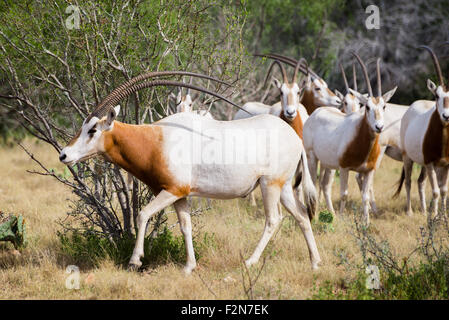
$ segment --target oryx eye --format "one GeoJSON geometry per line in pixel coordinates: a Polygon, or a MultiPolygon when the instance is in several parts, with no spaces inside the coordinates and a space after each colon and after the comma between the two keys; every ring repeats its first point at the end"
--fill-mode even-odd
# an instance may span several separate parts
{"type": "Polygon", "coordinates": [[[320,91],[322,89],[318,87],[319,88],[314,89],[317,91],[320,91]]]}
{"type": "Polygon", "coordinates": [[[92,137],[93,137],[94,133],[95,135],[96,129],[95,128],[91,128],[88,132],[89,136],[92,137]]]}

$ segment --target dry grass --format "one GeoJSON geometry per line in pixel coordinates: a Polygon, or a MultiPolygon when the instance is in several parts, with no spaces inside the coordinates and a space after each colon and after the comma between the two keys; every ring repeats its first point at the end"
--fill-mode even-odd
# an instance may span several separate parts
{"type": "MultiPolygon", "coordinates": [[[[257,194],[259,203],[257,211],[249,207],[246,199],[213,201],[213,210],[193,219],[195,228],[200,236],[206,232],[213,234],[215,245],[203,252],[198,267],[191,276],[184,276],[181,266],[171,263],[159,265],[154,269],[138,273],[131,273],[116,266],[107,260],[97,268],[81,270],[81,288],[77,290],[65,289],[66,276],[65,269],[71,261],[60,252],[56,232],[59,227],[56,220],[64,217],[68,209],[67,199],[73,197],[70,190],[51,178],[30,174],[25,171],[38,168],[20,148],[0,148],[0,210],[23,214],[26,219],[29,238],[29,245],[20,256],[14,255],[11,245],[0,244],[0,299],[216,299],[246,299],[242,284],[242,266],[240,252],[245,258],[250,255],[261,235],[264,224],[260,193],[257,194]]],[[[351,213],[335,222],[335,232],[315,233],[317,244],[323,261],[321,269],[315,273],[311,271],[308,253],[302,233],[290,217],[284,219],[280,231],[265,250],[266,264],[254,289],[254,298],[277,299],[304,299],[310,297],[314,286],[326,280],[337,281],[355,276],[355,270],[339,263],[338,253],[342,253],[353,264],[360,261],[360,253],[350,232],[351,213]]],[[[405,197],[403,193],[397,200],[391,200],[395,182],[399,177],[401,164],[386,158],[375,178],[375,188],[378,206],[382,211],[380,216],[372,219],[372,227],[380,236],[389,240],[393,250],[399,257],[406,256],[414,247],[420,226],[426,221],[417,211],[414,217],[410,218],[404,215],[405,197]]],[[[58,161],[56,151],[45,145],[28,139],[24,144],[44,163],[61,171],[63,167],[58,161]]],[[[360,194],[351,173],[350,184],[350,205],[360,206],[360,194]]],[[[334,182],[333,199],[338,200],[338,184],[334,182]]],[[[414,206],[417,206],[416,184],[414,184],[414,206]]],[[[174,222],[175,214],[171,213],[169,219],[174,222]]]]}

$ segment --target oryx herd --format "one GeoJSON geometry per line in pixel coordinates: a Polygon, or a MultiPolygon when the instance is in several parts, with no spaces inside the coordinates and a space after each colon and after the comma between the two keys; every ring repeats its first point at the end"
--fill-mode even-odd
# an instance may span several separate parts
{"type": "Polygon", "coordinates": [[[196,267],[188,196],[222,199],[230,199],[249,196],[258,185],[261,190],[266,218],[263,234],[253,253],[245,262],[247,266],[256,263],[282,220],[280,203],[297,221],[304,235],[309,251],[312,268],[317,269],[321,260],[310,224],[319,200],[316,183],[323,192],[328,211],[334,213],[331,197],[331,187],[336,169],[340,172],[340,214],[344,213],[348,190],[348,171],[355,171],[362,196],[363,221],[368,226],[370,210],[376,212],[373,183],[373,175],[379,166],[384,153],[396,160],[403,161],[403,170],[397,194],[405,180],[407,195],[407,215],[413,214],[410,200],[411,172],[413,161],[423,166],[418,181],[421,210],[426,213],[424,190],[426,173],[432,186],[432,214],[438,214],[438,201],[441,195],[441,212],[445,212],[449,158],[449,88],[445,85],[437,57],[430,47],[420,46],[430,53],[439,79],[438,85],[427,79],[427,86],[436,98],[432,101],[420,100],[409,106],[388,103],[396,91],[396,87],[382,94],[381,81],[381,60],[377,59],[377,93],[373,93],[367,68],[358,54],[352,53],[361,68],[368,93],[362,93],[357,90],[356,67],[353,63],[353,87],[349,86],[343,67],[340,65],[346,93],[332,92],[325,81],[310,69],[305,59],[296,59],[276,54],[255,55],[273,59],[265,79],[266,83],[274,67],[278,67],[282,75],[282,81],[273,78],[273,83],[278,89],[277,104],[267,105],[260,102],[247,102],[241,107],[217,93],[189,83],[167,80],[168,76],[188,76],[192,78],[203,78],[225,85],[229,84],[209,76],[185,71],[149,72],[131,79],[118,87],[105,97],[83,123],[77,134],[60,153],[60,160],[68,166],[100,154],[146,184],[156,197],[137,215],[138,235],[129,266],[135,268],[140,267],[147,222],[154,214],[172,204],[177,213],[187,252],[187,262],[184,270],[188,274],[196,267]],[[133,125],[116,121],[121,109],[118,102],[142,89],[156,86],[175,86],[188,89],[184,96],[180,90],[176,97],[176,113],[151,124],[133,125]],[[190,89],[210,94],[239,108],[232,121],[216,121],[207,110],[194,110],[190,89]],[[290,81],[284,64],[295,68],[290,81]]]}

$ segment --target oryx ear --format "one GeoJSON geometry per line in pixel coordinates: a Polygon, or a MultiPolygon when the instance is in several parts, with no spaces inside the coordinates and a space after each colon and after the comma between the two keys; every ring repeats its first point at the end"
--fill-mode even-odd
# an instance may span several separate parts
{"type": "Polygon", "coordinates": [[[183,92],[179,91],[177,96],[176,98],[176,102],[178,105],[181,101],[182,97],[182,93],[183,92]]]}
{"type": "Polygon", "coordinates": [[[366,105],[368,101],[368,97],[363,94],[360,93],[350,88],[349,89],[350,93],[356,97],[363,105],[366,105]]]}
{"type": "Polygon", "coordinates": [[[335,90],[335,94],[342,102],[344,99],[344,95],[342,93],[337,90],[335,90]]]}
{"type": "Polygon", "coordinates": [[[301,102],[303,98],[305,91],[305,89],[302,85],[300,88],[299,101],[301,102]]]}
{"type": "Polygon", "coordinates": [[[385,103],[387,103],[392,97],[397,89],[397,85],[396,87],[386,93],[382,96],[385,103]]]}
{"type": "Polygon", "coordinates": [[[279,89],[281,88],[282,84],[277,78],[273,77],[273,84],[279,89]]]}
{"type": "Polygon", "coordinates": [[[306,86],[309,87],[310,87],[313,81],[313,80],[310,74],[308,74],[306,78],[306,86]]]}
{"type": "Polygon", "coordinates": [[[436,91],[437,87],[435,83],[429,79],[427,79],[427,87],[432,93],[432,94],[436,95],[436,91]]]}
{"type": "Polygon", "coordinates": [[[111,126],[111,125],[116,118],[120,111],[120,105],[115,106],[117,107],[112,108],[108,111],[107,118],[106,122],[107,126],[111,126]]]}

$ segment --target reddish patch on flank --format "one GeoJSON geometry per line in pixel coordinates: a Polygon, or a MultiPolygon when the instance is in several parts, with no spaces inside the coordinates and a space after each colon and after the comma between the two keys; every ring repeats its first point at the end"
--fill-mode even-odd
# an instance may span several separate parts
{"type": "Polygon", "coordinates": [[[153,193],[158,194],[161,190],[165,190],[177,196],[182,197],[187,196],[190,192],[190,186],[186,185],[178,185],[172,173],[169,171],[167,161],[164,156],[162,147],[163,143],[163,136],[161,127],[150,125],[130,125],[115,121],[113,130],[103,133],[104,139],[104,157],[129,172],[150,187],[153,193]]]}

